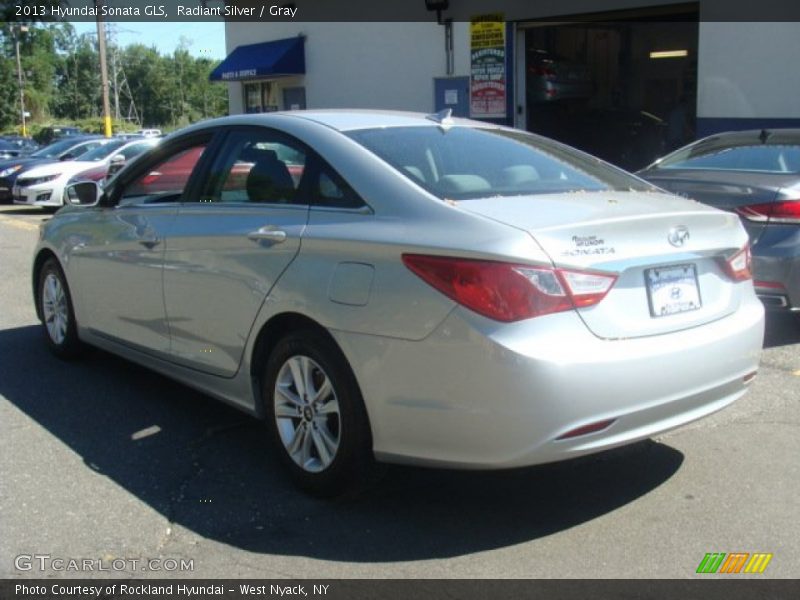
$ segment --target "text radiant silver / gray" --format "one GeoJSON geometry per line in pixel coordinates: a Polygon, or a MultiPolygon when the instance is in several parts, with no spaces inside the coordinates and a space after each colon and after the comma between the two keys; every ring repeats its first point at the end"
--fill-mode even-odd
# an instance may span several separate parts
{"type": "Polygon", "coordinates": [[[435,115],[356,111],[313,111],[225,118],[186,128],[130,164],[101,193],[92,182],[69,187],[69,206],[44,225],[34,261],[34,292],[49,346],[61,357],[74,356],[82,341],[125,356],[265,418],[276,447],[297,483],[311,491],[330,494],[362,476],[372,459],[469,468],[502,468],[560,460],[639,440],[712,413],[740,397],[757,369],[763,335],[763,310],[752,289],[748,239],[737,217],[660,191],[640,179],[555,142],[515,130],[435,115]]]}

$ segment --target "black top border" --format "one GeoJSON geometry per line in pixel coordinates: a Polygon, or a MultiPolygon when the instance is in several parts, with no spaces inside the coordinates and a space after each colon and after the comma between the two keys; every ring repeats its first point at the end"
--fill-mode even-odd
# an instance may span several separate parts
{"type": "Polygon", "coordinates": [[[421,22],[453,21],[467,22],[484,15],[498,15],[501,20],[515,22],[531,21],[546,22],[588,22],[621,20],[656,21],[747,22],[800,22],[800,2],[793,0],[703,0],[697,2],[674,2],[655,0],[564,0],[560,2],[544,3],[521,0],[146,0],[14,0],[0,2],[0,8],[7,22],[95,21],[98,17],[115,22],[181,22],[192,21],[281,22],[421,22]]]}

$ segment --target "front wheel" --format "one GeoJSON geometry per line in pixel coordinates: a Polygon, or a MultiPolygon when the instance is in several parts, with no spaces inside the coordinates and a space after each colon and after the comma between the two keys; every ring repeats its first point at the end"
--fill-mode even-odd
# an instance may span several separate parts
{"type": "Polygon", "coordinates": [[[367,416],[356,380],[346,360],[337,346],[325,334],[311,330],[291,333],[277,343],[267,362],[263,390],[268,426],[282,460],[297,485],[308,492],[326,496],[335,495],[364,480],[372,462],[371,438],[367,416]]]}
{"type": "Polygon", "coordinates": [[[44,327],[45,338],[48,346],[55,355],[64,359],[72,358],[80,353],[82,346],[77,334],[77,326],[70,294],[63,271],[55,259],[50,258],[44,265],[41,271],[38,284],[38,297],[40,313],[44,327]]]}

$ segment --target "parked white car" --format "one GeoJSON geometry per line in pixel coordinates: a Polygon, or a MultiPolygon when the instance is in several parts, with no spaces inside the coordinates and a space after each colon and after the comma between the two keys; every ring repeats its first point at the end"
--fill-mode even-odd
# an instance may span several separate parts
{"type": "Polygon", "coordinates": [[[159,140],[156,138],[131,140],[113,140],[84,154],[79,160],[50,163],[32,169],[26,172],[16,180],[12,193],[14,204],[47,207],[61,207],[64,203],[64,189],[69,181],[84,171],[96,171],[99,167],[107,170],[114,157],[121,155],[127,160],[141,153],[157,144],[159,140]]]}
{"type": "Polygon", "coordinates": [[[137,134],[146,137],[157,137],[162,135],[162,131],[159,129],[154,129],[141,129],[137,131],[137,134]]]}

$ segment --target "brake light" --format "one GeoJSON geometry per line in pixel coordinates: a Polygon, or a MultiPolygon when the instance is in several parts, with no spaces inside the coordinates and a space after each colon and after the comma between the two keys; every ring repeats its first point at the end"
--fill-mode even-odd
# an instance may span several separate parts
{"type": "Polygon", "coordinates": [[[778,290],[785,291],[785,286],[779,282],[766,281],[754,280],[754,287],[759,288],[778,290]]]}
{"type": "Polygon", "coordinates": [[[616,281],[616,276],[600,273],[548,268],[500,262],[449,257],[406,254],[401,257],[408,268],[427,283],[456,302],[486,317],[503,322],[511,322],[563,311],[595,305],[603,299],[616,281]]]}
{"type": "Polygon", "coordinates": [[[555,79],[557,75],[556,71],[550,67],[544,66],[533,66],[529,68],[529,72],[535,75],[543,77],[547,79],[555,79]]]}
{"type": "Polygon", "coordinates": [[[734,281],[742,281],[752,279],[751,262],[751,253],[749,243],[744,247],[728,259],[723,259],[721,262],[723,269],[730,278],[734,281]]]}
{"type": "Polygon", "coordinates": [[[612,425],[617,419],[608,419],[606,420],[600,421],[583,426],[569,431],[556,438],[556,440],[563,440],[581,436],[601,431],[606,429],[612,425]]]}
{"type": "Polygon", "coordinates": [[[742,206],[735,210],[741,216],[750,221],[757,222],[800,224],[800,200],[788,200],[742,206]]]}

